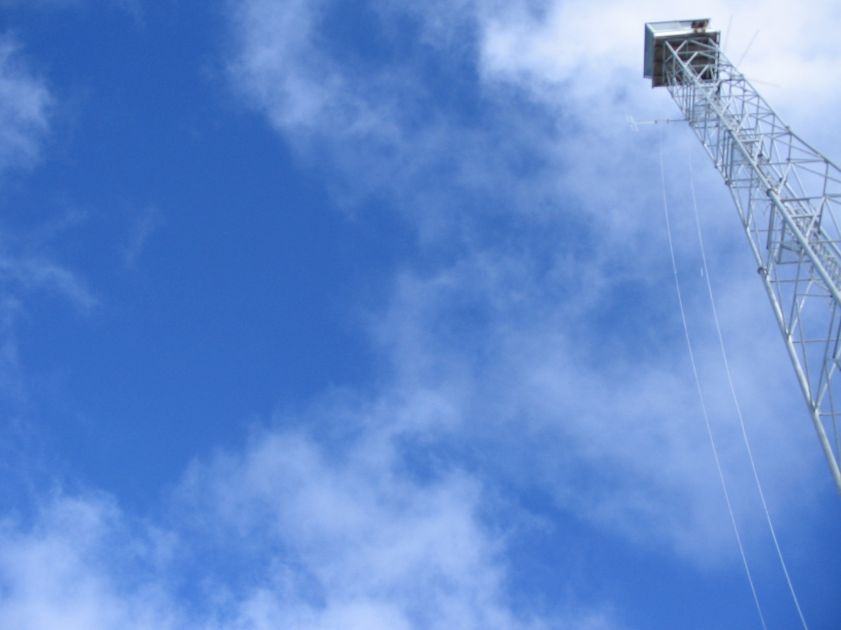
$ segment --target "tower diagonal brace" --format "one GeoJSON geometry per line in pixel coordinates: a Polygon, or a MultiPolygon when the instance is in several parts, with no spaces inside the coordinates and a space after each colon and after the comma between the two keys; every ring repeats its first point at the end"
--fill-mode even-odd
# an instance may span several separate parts
{"type": "Polygon", "coordinates": [[[728,186],[744,229],[822,449],[839,492],[841,488],[841,375],[841,169],[791,131],[719,48],[719,32],[706,30],[708,20],[690,21],[646,24],[645,76],[652,78],[652,85],[666,87],[728,186]]]}

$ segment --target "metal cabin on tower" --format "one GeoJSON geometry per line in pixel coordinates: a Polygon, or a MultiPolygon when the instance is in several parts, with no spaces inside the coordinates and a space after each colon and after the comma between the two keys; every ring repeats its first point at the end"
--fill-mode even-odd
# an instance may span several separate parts
{"type": "MultiPolygon", "coordinates": [[[[645,24],[644,71],[644,77],[651,79],[653,88],[666,85],[666,62],[669,56],[668,44],[671,50],[681,50],[688,54],[710,50],[709,46],[712,45],[717,48],[720,37],[720,31],[707,31],[710,19],[703,19],[653,22],[645,24]]],[[[700,77],[706,73],[705,80],[713,80],[717,77],[715,59],[703,54],[692,58],[692,65],[700,77]]]]}

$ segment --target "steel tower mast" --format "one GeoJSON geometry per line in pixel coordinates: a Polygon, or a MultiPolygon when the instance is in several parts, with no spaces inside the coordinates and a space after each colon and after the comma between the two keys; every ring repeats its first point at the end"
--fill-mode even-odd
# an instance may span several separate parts
{"type": "Polygon", "coordinates": [[[768,296],[834,481],[841,493],[841,418],[841,230],[838,223],[841,210],[841,169],[791,131],[719,49],[720,32],[708,30],[709,19],[646,23],[645,27],[644,77],[651,79],[652,87],[665,86],[706,150],[731,193],[757,264],[757,269],[768,296]]]}

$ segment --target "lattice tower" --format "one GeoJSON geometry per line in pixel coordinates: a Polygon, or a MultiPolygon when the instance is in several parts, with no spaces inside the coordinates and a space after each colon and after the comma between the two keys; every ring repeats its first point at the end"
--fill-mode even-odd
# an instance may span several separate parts
{"type": "Polygon", "coordinates": [[[841,169],[791,131],[719,48],[720,33],[708,29],[709,19],[646,23],[644,76],[651,79],[653,87],[664,86],[670,93],[729,188],[752,251],[810,415],[836,485],[841,493],[841,435],[839,431],[841,408],[841,231],[838,220],[841,209],[841,169]]]}

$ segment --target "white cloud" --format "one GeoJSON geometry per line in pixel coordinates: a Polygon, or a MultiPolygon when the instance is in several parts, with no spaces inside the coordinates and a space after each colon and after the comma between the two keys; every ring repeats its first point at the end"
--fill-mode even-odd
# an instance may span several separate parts
{"type": "MultiPolygon", "coordinates": [[[[554,302],[552,294],[572,289],[556,271],[538,272],[519,259],[500,255],[469,260],[439,276],[404,278],[387,319],[377,319],[376,330],[388,347],[401,382],[424,385],[449,404],[438,425],[425,425],[433,443],[445,449],[468,443],[490,480],[504,478],[524,488],[537,486],[554,496],[560,509],[585,516],[605,529],[662,549],[668,546],[693,562],[712,565],[731,557],[733,541],[682,342],[669,276],[661,273],[646,279],[643,268],[620,278],[585,279],[575,296],[554,302]],[[614,296],[630,284],[641,291],[637,305],[614,296]],[[458,311],[482,313],[482,321],[460,318],[458,311]],[[668,294],[653,303],[660,290],[668,294]]],[[[779,505],[796,505],[808,511],[810,478],[826,473],[760,287],[752,276],[715,278],[739,390],[762,477],[779,505]]],[[[703,295],[698,289],[689,303],[696,352],[723,460],[740,520],[747,531],[760,533],[762,525],[748,468],[703,295]]],[[[690,274],[684,275],[684,290],[694,282],[690,274]]]]}
{"type": "Polygon", "coordinates": [[[0,405],[4,410],[2,428],[4,433],[3,450],[12,453],[15,461],[23,457],[22,453],[32,454],[22,445],[31,438],[29,422],[18,416],[30,401],[25,370],[25,360],[21,360],[21,353],[18,327],[21,320],[31,313],[33,297],[45,295],[62,299],[85,315],[97,306],[98,299],[82,277],[55,261],[41,245],[36,246],[34,251],[26,251],[19,236],[12,236],[0,230],[0,288],[4,296],[0,302],[0,405]]]}
{"type": "MultiPolygon", "coordinates": [[[[29,166],[38,159],[42,143],[49,129],[49,119],[54,100],[44,80],[32,73],[23,61],[17,41],[8,34],[0,34],[0,173],[8,168],[29,166]]],[[[4,231],[0,235],[0,280],[9,295],[22,291],[44,289],[61,294],[84,311],[92,308],[96,301],[91,292],[79,277],[40,252],[19,253],[18,239],[4,231]]]]}
{"type": "Polygon", "coordinates": [[[37,514],[29,526],[8,519],[0,525],[3,540],[0,551],[0,626],[25,630],[80,630],[92,628],[163,629],[176,627],[174,617],[166,610],[156,586],[140,577],[156,544],[138,536],[125,535],[120,515],[108,501],[96,498],[74,498],[56,497],[37,514]]]}
{"type": "Polygon", "coordinates": [[[260,619],[268,627],[287,626],[306,619],[306,627],[335,627],[339,620],[353,628],[421,627],[425,628],[524,627],[506,607],[501,579],[505,570],[499,560],[500,546],[479,519],[480,490],[474,482],[457,473],[440,473],[427,482],[414,481],[395,457],[392,444],[375,433],[348,447],[326,448],[297,433],[261,435],[243,454],[220,458],[208,467],[194,468],[182,490],[187,502],[198,501],[202,506],[194,511],[221,529],[218,536],[252,541],[256,549],[284,549],[278,558],[255,559],[258,566],[292,591],[285,599],[261,589],[239,613],[249,620],[260,619]]]}
{"type": "Polygon", "coordinates": [[[40,290],[45,290],[59,294],[66,298],[73,304],[84,311],[91,309],[96,305],[96,299],[84,281],[67,269],[46,258],[38,256],[34,257],[25,256],[21,257],[0,254],[0,283],[27,291],[40,290]]]}
{"type": "Polygon", "coordinates": [[[0,34],[0,171],[13,167],[29,166],[37,159],[41,143],[48,128],[48,116],[52,99],[44,82],[29,71],[21,59],[18,46],[14,39],[7,34],[0,34]]]}
{"type": "MultiPolygon", "coordinates": [[[[546,211],[551,197],[558,193],[551,164],[527,160],[535,145],[546,147],[547,126],[540,127],[531,115],[509,106],[504,97],[488,110],[492,119],[483,124],[455,120],[430,86],[417,78],[424,73],[420,59],[427,52],[420,42],[408,42],[406,51],[395,52],[383,63],[366,64],[326,42],[321,26],[335,5],[327,2],[281,4],[257,0],[235,5],[232,24],[234,44],[228,69],[232,84],[249,106],[261,112],[303,159],[330,174],[324,181],[340,204],[352,207],[360,201],[383,196],[401,200],[397,207],[411,217],[422,236],[437,240],[458,229],[452,193],[459,191],[459,212],[465,217],[476,211],[497,212],[503,207],[513,212],[536,213],[546,211]]],[[[373,26],[384,39],[389,37],[389,12],[382,8],[373,26]]],[[[452,59],[463,58],[472,64],[463,46],[455,46],[452,59]]],[[[491,104],[498,97],[491,93],[482,96],[491,104]]]]}
{"type": "MultiPolygon", "coordinates": [[[[423,42],[476,68],[482,81],[475,87],[493,116],[474,127],[432,107],[410,125],[403,116],[405,79],[388,70],[359,68],[319,46],[319,17],[330,5],[277,4],[255,1],[237,8],[234,81],[251,105],[264,112],[276,130],[304,154],[324,156],[338,169],[331,174],[357,194],[386,194],[424,234],[440,245],[456,232],[460,256],[428,273],[406,273],[398,280],[387,314],[373,325],[400,391],[422,391],[447,412],[424,430],[441,443],[479,438],[493,446],[485,460],[496,475],[509,473],[527,460],[539,483],[551,487],[560,505],[637,539],[646,531],[700,564],[730,556],[733,545],[682,346],[665,249],[657,165],[659,144],[668,155],[686,156],[695,139],[676,129],[660,140],[654,132],[633,133],[625,117],[674,117],[676,110],[663,93],[653,96],[641,74],[644,21],[710,14],[721,28],[731,13],[737,26],[754,5],[679,5],[649,2],[629,7],[616,3],[461,3],[455,8],[436,3],[409,11],[424,21],[423,42]],[[488,243],[471,218],[487,212],[486,195],[497,191],[504,201],[507,241],[488,243]],[[459,40],[445,24],[459,24],[459,40]],[[455,12],[452,23],[441,19],[446,11],[455,12]],[[513,447],[505,441],[513,432],[518,436],[513,447]],[[582,479],[589,492],[575,491],[582,479]]],[[[809,498],[797,494],[820,465],[816,457],[798,463],[787,443],[817,454],[813,439],[730,202],[716,175],[707,163],[696,167],[703,208],[726,208],[707,217],[708,247],[718,262],[717,286],[721,292],[744,405],[763,428],[752,431],[763,474],[780,504],[803,505],[809,498]],[[803,414],[802,431],[789,432],[786,413],[803,414]]],[[[749,477],[723,382],[708,318],[695,319],[703,371],[712,399],[724,460],[748,528],[758,526],[749,477]]],[[[667,176],[682,187],[674,204],[678,255],[698,265],[684,170],[671,159],[667,176]]],[[[707,313],[700,289],[690,303],[694,312],[707,313]]],[[[408,88],[412,96],[425,93],[422,85],[408,88]]]]}
{"type": "Polygon", "coordinates": [[[134,267],[152,234],[164,223],[163,215],[159,209],[153,206],[140,208],[133,220],[128,240],[123,249],[123,260],[128,267],[134,267]]]}
{"type": "Polygon", "coordinates": [[[274,430],[258,433],[244,449],[222,453],[211,461],[193,465],[173,498],[170,534],[134,521],[104,497],[54,495],[30,519],[6,520],[0,528],[0,624],[6,627],[43,630],[98,627],[145,628],[215,628],[250,629],[290,627],[356,630],[407,628],[527,628],[560,627],[607,630],[620,627],[609,612],[567,605],[562,615],[541,619],[535,614],[513,612],[508,600],[504,536],[487,525],[482,515],[483,491],[476,481],[460,471],[443,467],[422,480],[406,467],[396,450],[399,442],[369,434],[331,449],[298,431],[274,430]]]}

